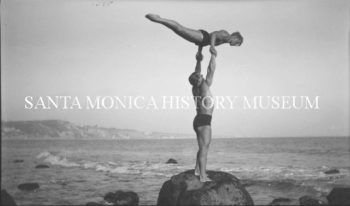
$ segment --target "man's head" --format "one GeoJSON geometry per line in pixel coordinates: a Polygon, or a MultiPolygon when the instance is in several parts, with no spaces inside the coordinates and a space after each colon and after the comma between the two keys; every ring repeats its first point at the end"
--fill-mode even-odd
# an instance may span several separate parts
{"type": "Polygon", "coordinates": [[[229,40],[228,40],[231,46],[240,46],[243,42],[243,38],[239,32],[235,32],[231,34],[229,40]]]}
{"type": "Polygon", "coordinates": [[[200,85],[201,85],[201,84],[203,80],[203,76],[198,72],[193,72],[189,77],[189,81],[192,86],[196,87],[200,85]]]}

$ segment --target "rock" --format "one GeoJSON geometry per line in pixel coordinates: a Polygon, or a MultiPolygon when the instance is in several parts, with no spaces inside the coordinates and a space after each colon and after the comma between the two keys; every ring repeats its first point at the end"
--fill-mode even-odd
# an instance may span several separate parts
{"type": "Polygon", "coordinates": [[[216,171],[207,171],[208,176],[212,181],[204,183],[200,182],[198,177],[194,175],[194,170],[189,170],[171,177],[172,178],[164,183],[159,193],[157,205],[254,205],[253,201],[249,194],[241,184],[239,179],[228,173],[216,171]]]}
{"type": "Polygon", "coordinates": [[[300,205],[326,205],[326,203],[321,200],[319,200],[315,198],[308,196],[303,196],[299,198],[299,201],[300,205]]]}
{"type": "Polygon", "coordinates": [[[39,188],[39,184],[37,183],[24,183],[19,185],[18,184],[18,189],[22,190],[27,191],[35,190],[39,188]]]}
{"type": "Polygon", "coordinates": [[[177,164],[178,162],[174,159],[170,158],[166,163],[167,164],[177,164]]]}
{"type": "Polygon", "coordinates": [[[40,169],[49,168],[49,166],[44,164],[40,164],[38,165],[34,168],[40,169]]]}
{"type": "Polygon", "coordinates": [[[99,203],[93,202],[88,202],[87,204],[86,202],[86,206],[104,206],[104,205],[99,203]]]}
{"type": "Polygon", "coordinates": [[[326,174],[336,174],[340,173],[338,169],[330,169],[330,170],[323,172],[326,174]]]}
{"type": "Polygon", "coordinates": [[[115,205],[138,205],[139,201],[139,197],[138,197],[137,193],[130,191],[125,192],[120,190],[119,190],[114,193],[112,192],[107,193],[104,198],[104,200],[115,205]]]}
{"type": "Polygon", "coordinates": [[[329,205],[350,205],[350,188],[343,188],[339,187],[337,188],[333,188],[329,195],[328,193],[327,199],[329,205]]]}
{"type": "Polygon", "coordinates": [[[13,161],[15,163],[20,163],[24,162],[24,160],[18,159],[13,161]]]}
{"type": "Polygon", "coordinates": [[[8,194],[6,190],[1,190],[1,205],[12,206],[16,206],[16,204],[13,198],[10,194],[8,194]]]}
{"type": "Polygon", "coordinates": [[[292,201],[292,200],[288,198],[283,198],[283,197],[281,198],[277,198],[272,201],[269,205],[286,205],[287,203],[291,203],[292,201]]]}
{"type": "Polygon", "coordinates": [[[108,202],[113,202],[115,198],[116,194],[115,196],[115,193],[111,192],[109,192],[104,196],[104,200],[108,202]]]}

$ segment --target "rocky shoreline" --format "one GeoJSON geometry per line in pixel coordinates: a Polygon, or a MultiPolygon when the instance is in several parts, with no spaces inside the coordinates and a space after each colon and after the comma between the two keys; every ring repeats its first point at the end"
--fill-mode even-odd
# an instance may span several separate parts
{"type": "MultiPolygon", "coordinates": [[[[213,180],[205,183],[200,182],[198,177],[194,175],[194,170],[189,170],[173,176],[168,180],[164,182],[158,196],[157,205],[254,205],[253,199],[239,179],[229,173],[218,171],[207,171],[209,179],[213,180]]],[[[340,188],[334,188],[328,195],[326,200],[322,200],[316,197],[304,196],[300,197],[297,201],[286,197],[275,198],[269,205],[350,205],[350,188],[340,188]]],[[[81,203],[87,205],[139,205],[139,198],[138,194],[132,191],[128,191],[116,190],[118,191],[106,193],[102,201],[96,202],[81,203]]],[[[5,205],[12,206],[17,205],[14,199],[7,191],[2,189],[1,192],[1,205],[5,205]]],[[[37,183],[33,182],[34,183],[23,183],[18,185],[18,189],[25,192],[35,191],[41,186],[37,183]]],[[[35,168],[40,169],[48,168],[48,165],[39,165],[35,168]]]]}

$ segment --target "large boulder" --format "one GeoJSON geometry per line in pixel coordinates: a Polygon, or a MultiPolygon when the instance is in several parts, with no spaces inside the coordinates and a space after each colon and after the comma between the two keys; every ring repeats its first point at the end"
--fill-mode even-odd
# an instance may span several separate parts
{"type": "Polygon", "coordinates": [[[18,185],[18,189],[25,191],[30,191],[35,190],[39,188],[39,184],[37,183],[23,183],[18,185]]]}
{"type": "Polygon", "coordinates": [[[339,187],[337,188],[333,188],[329,195],[328,194],[327,198],[329,205],[350,205],[350,188],[343,188],[339,187]]]}
{"type": "Polygon", "coordinates": [[[95,202],[89,202],[84,205],[86,206],[104,206],[106,205],[95,202]]]}
{"type": "Polygon", "coordinates": [[[16,206],[16,204],[13,198],[10,194],[8,194],[6,190],[1,190],[1,205],[6,206],[16,206]]]}
{"type": "Polygon", "coordinates": [[[340,173],[338,169],[331,169],[324,172],[326,174],[336,174],[340,173]]]}
{"type": "Polygon", "coordinates": [[[41,169],[49,168],[49,166],[45,164],[40,164],[38,165],[34,168],[41,169]]]}
{"type": "Polygon", "coordinates": [[[326,203],[321,200],[319,200],[319,199],[308,196],[303,196],[299,198],[299,201],[300,205],[306,205],[304,206],[308,205],[312,206],[313,205],[326,205],[326,203]]]}
{"type": "Polygon", "coordinates": [[[138,197],[137,193],[130,191],[123,191],[119,190],[115,192],[110,192],[105,195],[104,200],[109,203],[111,203],[114,205],[138,205],[139,201],[139,197],[138,197]]]}
{"type": "Polygon", "coordinates": [[[288,198],[280,197],[281,198],[277,198],[272,201],[269,205],[277,206],[282,205],[294,205],[294,203],[292,203],[292,200],[288,198]]]}
{"type": "Polygon", "coordinates": [[[168,164],[177,164],[178,163],[175,159],[171,158],[165,163],[168,164]]]}
{"type": "Polygon", "coordinates": [[[212,181],[203,183],[199,181],[199,177],[194,175],[194,170],[189,170],[173,176],[169,180],[164,183],[159,193],[157,205],[254,205],[253,201],[250,195],[240,183],[239,179],[228,173],[216,171],[207,171],[208,176],[212,181]]]}

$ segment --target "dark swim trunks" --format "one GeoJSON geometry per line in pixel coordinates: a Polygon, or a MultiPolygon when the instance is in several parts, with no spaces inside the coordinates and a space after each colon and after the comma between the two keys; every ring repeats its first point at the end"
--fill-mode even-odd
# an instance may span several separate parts
{"type": "Polygon", "coordinates": [[[193,128],[196,130],[198,127],[208,125],[210,126],[211,124],[212,116],[207,114],[197,114],[195,118],[194,119],[193,124],[193,128]]]}
{"type": "Polygon", "coordinates": [[[198,30],[202,33],[203,37],[203,39],[201,43],[200,44],[196,44],[196,45],[201,46],[205,46],[210,44],[210,35],[207,31],[199,29],[201,30],[198,30]]]}

